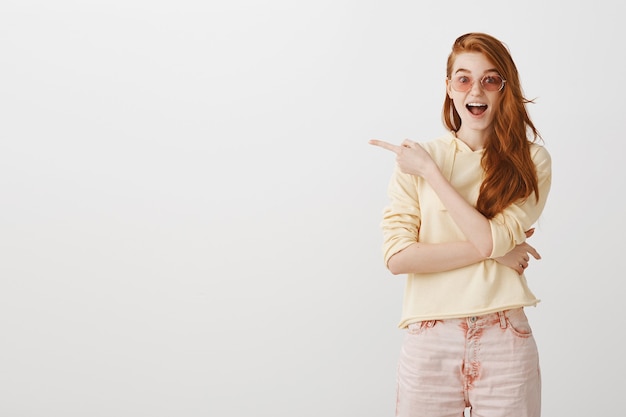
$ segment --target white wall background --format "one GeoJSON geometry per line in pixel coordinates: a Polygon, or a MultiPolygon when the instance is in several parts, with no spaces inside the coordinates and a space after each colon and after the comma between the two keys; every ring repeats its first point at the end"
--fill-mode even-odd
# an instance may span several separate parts
{"type": "Polygon", "coordinates": [[[31,1],[3,0],[0,15],[0,417],[250,416],[293,417],[393,416],[395,400],[395,368],[402,332],[397,328],[404,277],[394,277],[383,268],[379,224],[394,155],[366,144],[369,138],[429,140],[445,131],[439,119],[444,96],[445,59],[455,38],[468,31],[487,31],[508,43],[520,71],[526,96],[537,99],[530,111],[553,157],[554,179],[550,200],[532,241],[545,258],[531,265],[527,278],[543,303],[529,311],[541,352],[545,416],[619,415],[622,406],[624,365],[621,324],[624,316],[624,158],[622,57],[625,32],[617,1],[492,3],[393,1],[205,1],[183,0],[31,1]]]}

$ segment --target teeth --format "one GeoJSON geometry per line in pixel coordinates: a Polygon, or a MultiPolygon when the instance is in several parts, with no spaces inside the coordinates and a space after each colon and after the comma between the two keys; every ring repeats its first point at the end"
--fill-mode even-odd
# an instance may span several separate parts
{"type": "Polygon", "coordinates": [[[486,104],[478,103],[468,103],[467,106],[478,107],[486,106],[486,104]]]}

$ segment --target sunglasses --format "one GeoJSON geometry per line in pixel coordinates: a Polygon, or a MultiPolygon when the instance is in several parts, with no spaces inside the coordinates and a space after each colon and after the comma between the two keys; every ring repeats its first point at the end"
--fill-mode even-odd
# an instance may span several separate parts
{"type": "MultiPolygon", "coordinates": [[[[503,80],[500,76],[496,74],[482,76],[480,80],[480,84],[485,91],[489,91],[493,92],[497,91],[501,91],[504,87],[506,80],[503,80]]],[[[474,83],[474,79],[472,77],[465,75],[456,75],[450,79],[451,85],[453,89],[459,92],[465,92],[469,91],[472,87],[474,83]]]]}

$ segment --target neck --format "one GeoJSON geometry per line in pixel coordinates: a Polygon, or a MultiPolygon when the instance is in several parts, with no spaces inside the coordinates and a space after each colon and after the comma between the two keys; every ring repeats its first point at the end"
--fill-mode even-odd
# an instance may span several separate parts
{"type": "Polygon", "coordinates": [[[464,142],[469,148],[475,151],[483,149],[487,139],[487,135],[481,131],[465,131],[461,128],[458,132],[454,132],[456,137],[460,140],[464,142]]]}

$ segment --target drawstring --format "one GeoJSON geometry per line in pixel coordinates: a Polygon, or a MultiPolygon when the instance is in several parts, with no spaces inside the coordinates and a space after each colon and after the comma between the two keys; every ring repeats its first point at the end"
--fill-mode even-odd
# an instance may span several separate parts
{"type": "Polygon", "coordinates": [[[457,148],[456,140],[453,137],[447,150],[446,155],[441,168],[442,173],[448,181],[450,181],[454,165],[457,148]]]}

